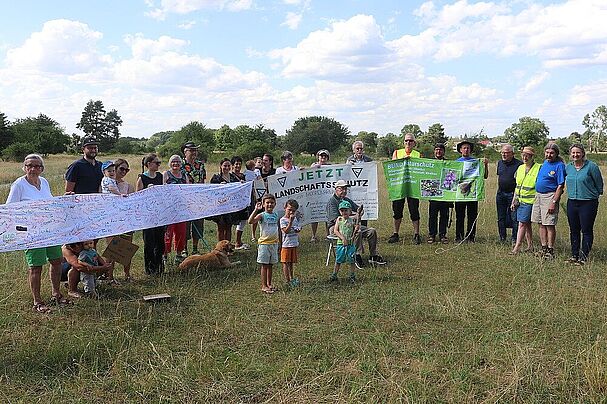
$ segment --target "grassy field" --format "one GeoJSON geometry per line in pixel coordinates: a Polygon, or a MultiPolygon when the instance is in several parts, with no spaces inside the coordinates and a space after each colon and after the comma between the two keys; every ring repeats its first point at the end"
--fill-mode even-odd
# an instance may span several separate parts
{"type": "MultiPolygon", "coordinates": [[[[327,284],[330,270],[324,266],[326,243],[311,244],[309,229],[302,231],[301,263],[295,267],[303,285],[292,292],[282,286],[280,269],[274,268],[275,283],[281,290],[270,297],[261,293],[254,249],[237,255],[245,264],[223,272],[179,274],[174,269],[159,278],[148,278],[143,274],[141,249],[134,262],[135,283],[102,289],[103,300],[79,300],[75,306],[60,309],[47,316],[32,313],[23,252],[0,254],[2,270],[0,309],[1,349],[0,397],[7,402],[120,402],[498,402],[605,402],[607,395],[607,295],[605,263],[607,257],[606,218],[602,205],[595,231],[595,246],[590,264],[582,268],[564,264],[569,252],[568,231],[565,214],[561,216],[557,237],[558,260],[545,262],[530,255],[507,256],[510,246],[496,243],[497,235],[494,197],[496,180],[492,165],[486,202],[481,203],[477,244],[456,246],[412,245],[410,224],[403,224],[405,243],[390,246],[386,241],[392,230],[389,204],[384,189],[381,193],[380,220],[372,224],[380,230],[380,253],[390,262],[387,267],[360,270],[358,283],[327,284]],[[141,301],[143,294],[167,292],[174,297],[167,303],[149,304],[141,301]]],[[[45,174],[57,195],[63,187],[61,177],[72,156],[49,157],[45,174]]],[[[1,163],[0,183],[8,184],[19,175],[19,164],[1,163]]],[[[215,240],[215,224],[206,222],[206,240],[215,240]]],[[[422,202],[422,227],[427,234],[427,204],[422,202]]],[[[134,181],[138,158],[132,157],[130,180],[134,181]]],[[[50,288],[46,275],[43,284],[44,298],[49,296],[50,288]]],[[[5,200],[9,187],[0,186],[0,199],[5,200]]],[[[141,232],[134,239],[141,245],[141,232]]]]}

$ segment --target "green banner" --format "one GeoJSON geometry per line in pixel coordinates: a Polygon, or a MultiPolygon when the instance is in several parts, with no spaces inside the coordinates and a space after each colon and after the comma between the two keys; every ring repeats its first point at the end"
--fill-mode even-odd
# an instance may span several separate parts
{"type": "Polygon", "coordinates": [[[383,161],[385,177],[390,201],[411,197],[421,199],[443,201],[473,201],[484,200],[485,193],[484,182],[484,164],[478,159],[462,162],[447,160],[441,160],[416,158],[383,161]]]}

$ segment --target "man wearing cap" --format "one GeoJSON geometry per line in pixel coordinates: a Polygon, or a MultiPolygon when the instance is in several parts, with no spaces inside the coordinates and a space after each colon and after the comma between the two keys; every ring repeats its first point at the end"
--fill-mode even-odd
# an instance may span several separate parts
{"type": "MultiPolygon", "coordinates": [[[[414,158],[421,158],[420,152],[414,149],[416,143],[414,135],[408,132],[404,137],[404,148],[395,150],[392,156],[392,160],[414,158]]],[[[419,206],[419,199],[408,197],[406,199],[410,217],[414,230],[414,237],[413,239],[415,244],[421,244],[421,240],[419,232],[420,221],[419,206]]],[[[399,231],[403,216],[405,198],[403,198],[392,202],[394,232],[388,240],[388,243],[395,243],[399,241],[399,231]]]]}
{"type": "Polygon", "coordinates": [[[556,225],[558,220],[559,202],[564,189],[566,168],[564,163],[559,156],[560,151],[558,147],[555,143],[549,143],[544,148],[545,160],[539,170],[536,182],[536,193],[531,215],[531,222],[539,224],[539,233],[542,250],[542,257],[546,259],[551,259],[555,257],[554,252],[554,244],[556,237],[556,225]]]}
{"type": "Polygon", "coordinates": [[[498,189],[496,195],[496,202],[498,225],[498,231],[501,242],[506,242],[507,236],[507,228],[512,227],[511,240],[515,244],[517,237],[517,232],[518,224],[514,215],[510,208],[516,186],[515,173],[522,162],[514,157],[514,150],[511,144],[504,144],[501,148],[501,159],[497,164],[498,189]]]}
{"type": "MultiPolygon", "coordinates": [[[[455,202],[456,220],[456,243],[465,240],[471,242],[475,242],[476,226],[476,221],[478,214],[478,201],[467,201],[465,202],[455,202]],[[466,233],[464,233],[464,222],[467,215],[467,222],[466,233]]],[[[464,140],[457,144],[456,149],[462,155],[456,161],[466,162],[476,160],[472,155],[474,145],[469,140],[464,140]]],[[[484,157],[483,162],[484,166],[484,178],[488,179],[488,160],[484,157]]]]}
{"type": "MultiPolygon", "coordinates": [[[[190,184],[201,184],[205,182],[206,178],[206,172],[204,164],[202,161],[197,159],[199,146],[192,142],[186,142],[181,147],[184,158],[181,169],[183,175],[187,176],[190,184]]],[[[199,239],[203,239],[204,223],[204,219],[199,219],[188,222],[186,226],[186,241],[192,238],[192,254],[198,254],[199,239]]]]}
{"type": "MultiPolygon", "coordinates": [[[[355,219],[363,215],[364,211],[361,207],[359,212],[359,206],[346,196],[349,185],[345,180],[339,180],[334,184],[335,192],[327,204],[326,210],[330,235],[333,234],[333,230],[338,216],[340,216],[339,209],[340,202],[344,201],[348,201],[352,207],[353,215],[355,219]]],[[[363,239],[367,239],[368,243],[370,256],[368,262],[377,265],[385,265],[386,263],[382,256],[377,253],[377,233],[375,228],[365,226],[361,225],[360,230],[357,234],[355,241],[356,247],[355,264],[360,270],[364,265],[361,254],[363,250],[363,239]]]]}
{"type": "MultiPolygon", "coordinates": [[[[441,243],[446,244],[448,243],[447,232],[450,208],[453,206],[453,202],[441,201],[437,201],[429,200],[429,210],[428,225],[429,233],[427,241],[430,245],[437,241],[436,240],[437,233],[441,243]]],[[[434,158],[438,160],[445,160],[445,145],[441,143],[437,143],[434,148],[434,158]]]]}
{"type": "Polygon", "coordinates": [[[65,193],[83,194],[98,193],[103,175],[101,167],[102,163],[96,160],[99,142],[94,137],[83,137],[81,144],[83,155],[81,159],[75,161],[69,166],[65,175],[65,193]]]}
{"type": "Polygon", "coordinates": [[[362,163],[371,162],[374,160],[369,156],[364,153],[364,143],[360,140],[356,140],[352,145],[353,156],[347,157],[346,164],[355,164],[362,163]]]}

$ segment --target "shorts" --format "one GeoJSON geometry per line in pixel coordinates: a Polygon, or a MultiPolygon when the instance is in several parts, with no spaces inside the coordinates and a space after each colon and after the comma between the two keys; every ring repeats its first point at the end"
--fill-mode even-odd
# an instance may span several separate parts
{"type": "Polygon", "coordinates": [[[278,244],[258,244],[258,250],[257,263],[262,264],[274,264],[278,263],[278,244]]]}
{"type": "Polygon", "coordinates": [[[340,264],[344,263],[348,263],[350,264],[354,263],[354,256],[356,252],[356,246],[352,244],[346,245],[338,244],[336,247],[336,263],[340,264]]]}
{"type": "Polygon", "coordinates": [[[531,222],[538,223],[543,225],[552,226],[556,226],[558,219],[558,215],[559,205],[557,202],[555,205],[555,210],[553,214],[549,214],[548,210],[552,204],[552,201],[554,197],[554,192],[549,193],[536,193],[535,197],[535,201],[533,205],[531,217],[531,222]]]}
{"type": "Polygon", "coordinates": [[[50,247],[45,247],[25,250],[25,254],[28,267],[42,266],[44,265],[49,261],[59,259],[62,257],[62,252],[60,246],[52,246],[50,247]]]}
{"type": "Polygon", "coordinates": [[[204,219],[197,219],[199,220],[190,221],[186,223],[186,240],[189,240],[193,238],[197,240],[203,239],[204,223],[204,219]]]}
{"type": "Polygon", "coordinates": [[[527,203],[521,202],[516,209],[516,218],[518,222],[526,223],[530,223],[531,221],[531,217],[533,204],[529,204],[527,203]]]}
{"type": "Polygon", "coordinates": [[[298,261],[298,248],[296,247],[282,247],[281,252],[281,257],[280,261],[283,263],[297,263],[298,261]]]}
{"type": "Polygon", "coordinates": [[[237,224],[236,229],[238,231],[244,232],[245,229],[248,222],[247,220],[242,220],[237,224]]]}
{"type": "MultiPolygon", "coordinates": [[[[419,205],[419,199],[408,197],[406,199],[409,212],[410,220],[415,221],[420,220],[419,205]]],[[[396,220],[403,218],[403,212],[404,208],[405,198],[392,201],[393,218],[396,220]]]]}
{"type": "Polygon", "coordinates": [[[91,293],[95,292],[97,278],[96,274],[92,273],[88,273],[80,272],[80,280],[83,284],[85,294],[86,293],[91,293]]]}

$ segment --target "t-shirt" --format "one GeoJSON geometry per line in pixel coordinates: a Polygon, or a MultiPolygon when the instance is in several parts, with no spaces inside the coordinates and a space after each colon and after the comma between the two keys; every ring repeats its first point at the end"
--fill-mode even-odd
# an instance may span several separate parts
{"type": "Polygon", "coordinates": [[[499,160],[497,164],[498,190],[502,192],[514,192],[516,185],[515,174],[518,168],[522,163],[519,159],[513,158],[509,163],[503,160],[499,160]]]}
{"type": "MultiPolygon", "coordinates": [[[[338,227],[339,231],[345,238],[347,240],[351,241],[353,234],[355,225],[353,220],[350,216],[346,221],[342,217],[338,217],[336,223],[337,228],[338,227]]],[[[341,238],[337,240],[337,245],[344,245],[341,238]]],[[[351,242],[348,244],[352,244],[351,242]]]]}
{"type": "MultiPolygon", "coordinates": [[[[299,235],[297,231],[301,229],[298,219],[294,217],[290,230],[286,233],[283,232],[282,243],[282,247],[297,247],[299,244],[299,235]]],[[[283,216],[280,220],[280,229],[287,227],[289,224],[289,218],[283,216]]]]}
{"type": "Polygon", "coordinates": [[[336,219],[340,216],[339,209],[339,205],[342,200],[344,200],[350,203],[353,212],[356,212],[358,209],[358,205],[348,197],[344,197],[343,199],[338,198],[334,193],[333,195],[329,200],[326,207],[326,213],[328,221],[328,226],[331,227],[335,225],[336,219]]]}
{"type": "Polygon", "coordinates": [[[101,182],[101,189],[102,193],[111,193],[120,192],[118,188],[118,186],[116,180],[112,178],[104,176],[101,182]],[[116,192],[111,192],[114,191],[116,192]]]}
{"type": "Polygon", "coordinates": [[[49,184],[45,178],[39,176],[40,182],[40,190],[26,180],[25,175],[15,180],[11,186],[9,194],[6,201],[7,204],[16,202],[32,200],[48,199],[54,197],[51,193],[49,184]]]}
{"type": "Polygon", "coordinates": [[[262,212],[261,214],[262,216],[259,222],[260,230],[260,236],[258,240],[258,244],[278,244],[279,240],[279,227],[278,229],[279,219],[277,213],[273,212],[273,213],[262,212]]]}
{"type": "Polygon", "coordinates": [[[79,194],[83,194],[98,193],[103,176],[104,177],[101,169],[102,163],[96,160],[94,165],[87,161],[87,160],[83,158],[73,162],[68,168],[65,177],[66,181],[75,183],[74,189],[74,193],[79,194]]]}
{"type": "Polygon", "coordinates": [[[79,254],[78,259],[79,261],[84,262],[90,265],[94,266],[98,266],[98,254],[96,250],[94,249],[85,250],[83,249],[79,254]]]}
{"type": "Polygon", "coordinates": [[[471,157],[462,157],[464,156],[460,157],[459,158],[455,160],[458,161],[462,162],[475,160],[477,158],[471,157]]]}
{"type": "Polygon", "coordinates": [[[258,174],[256,173],[257,169],[255,171],[249,170],[248,169],[244,171],[244,177],[247,182],[256,180],[258,178],[258,174]]]}
{"type": "Polygon", "coordinates": [[[540,168],[536,182],[536,192],[541,193],[546,193],[555,192],[558,186],[564,184],[565,180],[565,164],[561,161],[549,162],[546,159],[540,168]]]}
{"type": "Polygon", "coordinates": [[[299,169],[297,166],[293,165],[291,169],[287,171],[283,166],[276,168],[275,173],[276,174],[284,174],[290,172],[295,171],[299,169]]]}

